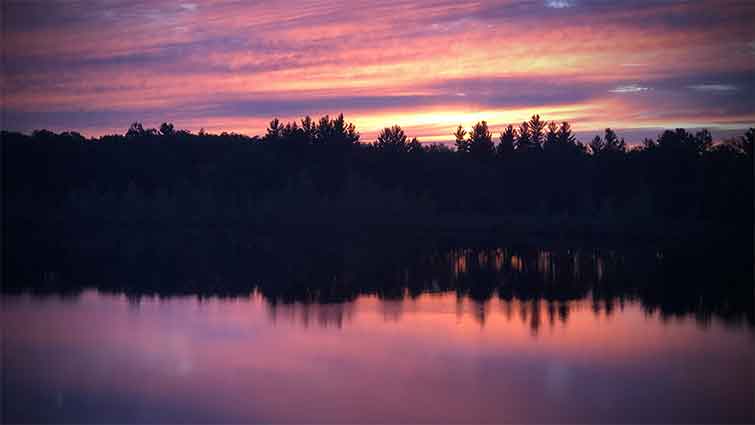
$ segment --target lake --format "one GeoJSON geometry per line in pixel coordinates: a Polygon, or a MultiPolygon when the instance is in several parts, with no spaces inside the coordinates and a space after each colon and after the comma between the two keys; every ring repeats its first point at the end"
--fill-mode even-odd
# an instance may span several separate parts
{"type": "Polygon", "coordinates": [[[732,284],[730,275],[711,287],[708,276],[692,267],[673,281],[673,254],[653,251],[638,255],[596,250],[507,248],[445,249],[366,271],[343,262],[319,274],[307,268],[311,281],[286,273],[288,284],[251,279],[247,290],[168,294],[132,287],[93,285],[66,291],[16,291],[2,294],[3,422],[177,423],[182,422],[319,422],[610,423],[737,423],[755,421],[755,327],[753,318],[751,274],[732,284]]]}

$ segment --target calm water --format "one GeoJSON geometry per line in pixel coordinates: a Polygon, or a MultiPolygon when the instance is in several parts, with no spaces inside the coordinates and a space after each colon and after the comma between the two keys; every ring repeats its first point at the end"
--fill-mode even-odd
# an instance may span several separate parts
{"type": "Polygon", "coordinates": [[[400,284],[389,291],[372,290],[350,295],[343,302],[319,303],[304,295],[283,303],[258,288],[230,297],[129,295],[88,288],[74,295],[5,294],[2,298],[3,421],[8,422],[483,422],[752,422],[755,418],[755,331],[747,320],[721,306],[721,294],[699,296],[698,307],[669,306],[635,284],[611,291],[600,283],[611,276],[611,261],[593,256],[576,275],[573,260],[569,280],[558,279],[556,254],[511,255],[507,250],[459,251],[443,256],[421,287],[412,289],[413,268],[397,272],[400,284]],[[506,279],[524,275],[530,265],[537,280],[520,280],[507,290],[506,279]],[[498,283],[479,285],[487,277],[498,283]]]}

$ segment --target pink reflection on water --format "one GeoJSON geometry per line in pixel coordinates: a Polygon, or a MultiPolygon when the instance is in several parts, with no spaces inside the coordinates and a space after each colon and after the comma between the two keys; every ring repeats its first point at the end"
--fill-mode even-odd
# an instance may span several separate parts
{"type": "Polygon", "coordinates": [[[269,304],[258,294],[236,299],[146,298],[135,304],[126,298],[89,291],[72,300],[23,296],[3,298],[3,383],[18,388],[36,388],[30,398],[66,419],[85,413],[96,421],[125,421],[119,412],[136,422],[196,420],[286,422],[585,422],[707,420],[715,422],[752,417],[753,370],[749,365],[755,351],[753,334],[745,330],[728,328],[715,321],[706,329],[689,319],[664,322],[632,302],[608,315],[608,309],[594,310],[590,299],[568,302],[490,300],[481,304],[448,292],[388,301],[367,295],[345,304],[269,304]],[[85,404],[87,413],[74,410],[85,404]]]}

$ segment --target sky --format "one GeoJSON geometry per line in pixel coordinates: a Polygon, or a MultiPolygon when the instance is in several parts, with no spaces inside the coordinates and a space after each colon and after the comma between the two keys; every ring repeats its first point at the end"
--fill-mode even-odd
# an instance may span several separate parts
{"type": "Polygon", "coordinates": [[[154,128],[166,120],[183,129],[261,134],[273,116],[286,120],[344,113],[369,143],[380,128],[397,124],[424,142],[447,141],[458,124],[467,127],[484,119],[497,131],[537,113],[547,120],[568,120],[584,139],[608,126],[616,129],[631,142],[657,134],[661,128],[709,128],[717,135],[733,133],[755,125],[755,2],[719,0],[512,0],[465,2],[457,0],[376,1],[356,0],[336,1],[100,0],[2,0],[2,128],[27,132],[34,129],[77,130],[88,136],[124,132],[134,120],[154,128]]]}

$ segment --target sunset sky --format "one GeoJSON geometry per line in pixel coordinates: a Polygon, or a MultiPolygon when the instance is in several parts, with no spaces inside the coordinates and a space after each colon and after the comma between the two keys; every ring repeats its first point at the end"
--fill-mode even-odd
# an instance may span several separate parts
{"type": "Polygon", "coordinates": [[[154,128],[166,120],[191,131],[262,133],[272,116],[286,119],[343,112],[359,129],[365,142],[373,139],[377,129],[397,123],[425,142],[448,140],[455,126],[485,119],[496,129],[539,112],[547,120],[570,120],[583,138],[610,125],[632,142],[663,127],[709,128],[721,134],[755,125],[755,24],[755,1],[595,0],[516,0],[465,2],[440,0],[389,1],[204,1],[150,0],[52,1],[2,0],[2,128],[27,132],[37,128],[80,131],[88,136],[123,132],[133,120],[154,128]]]}

